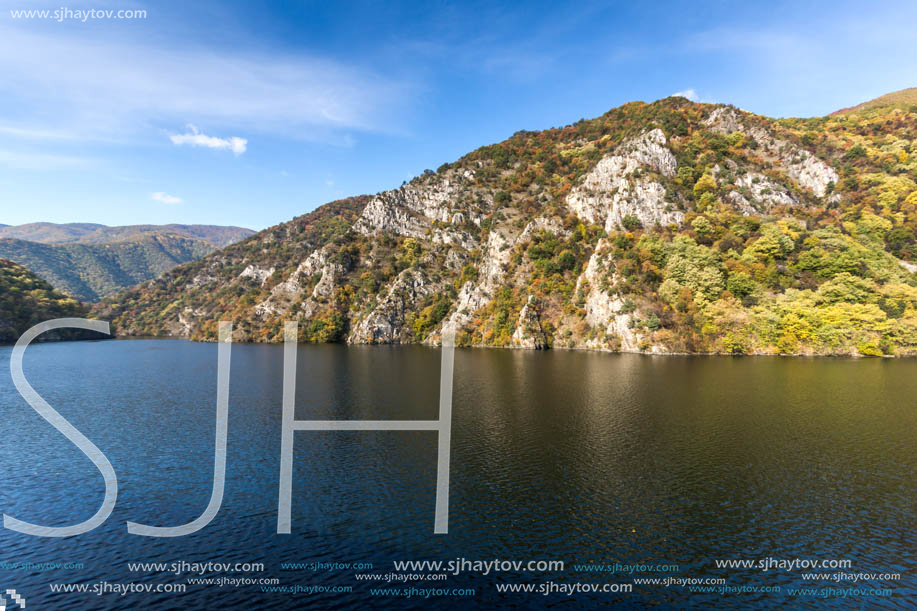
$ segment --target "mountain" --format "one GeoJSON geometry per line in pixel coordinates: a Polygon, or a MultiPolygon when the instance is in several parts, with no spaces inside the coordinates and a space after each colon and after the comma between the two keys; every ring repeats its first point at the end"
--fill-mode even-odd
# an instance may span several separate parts
{"type": "Polygon", "coordinates": [[[56,287],[83,301],[93,302],[125,288],[150,279],[182,263],[198,259],[217,249],[254,233],[249,229],[203,225],[145,225],[114,227],[92,224],[70,224],[34,223],[26,225],[0,227],[0,255],[24,265],[56,287]]]}
{"type": "Polygon", "coordinates": [[[150,279],[182,263],[198,259],[215,250],[213,245],[202,240],[164,234],[146,234],[127,241],[102,244],[79,243],[49,244],[13,239],[0,239],[0,256],[14,261],[30,269],[57,288],[83,301],[94,302],[105,296],[150,279]]]}
{"type": "Polygon", "coordinates": [[[776,120],[721,105],[699,104],[675,97],[651,103],[631,102],[598,118],[540,132],[522,131],[503,142],[481,148],[388,192],[334,202],[185,265],[100,303],[94,313],[111,320],[120,335],[161,335],[213,340],[219,319],[232,319],[235,340],[280,342],[284,319],[298,319],[301,341],[367,343],[438,342],[444,325],[455,325],[460,345],[532,348],[554,347],[658,353],[700,353],[908,355],[917,353],[917,149],[917,111],[889,106],[864,114],[776,120]]]}
{"type": "Polygon", "coordinates": [[[45,223],[31,223],[16,226],[0,225],[0,238],[10,238],[48,244],[80,243],[99,244],[125,241],[147,235],[159,235],[164,234],[202,240],[211,244],[216,248],[223,247],[253,234],[253,230],[231,226],[195,225],[170,224],[166,225],[150,225],[110,226],[88,223],[69,223],[65,224],[45,223]]]}
{"type": "MultiPolygon", "coordinates": [[[[56,318],[69,317],[84,317],[87,313],[87,308],[72,298],[57,291],[49,284],[27,269],[9,260],[0,258],[0,343],[15,342],[22,333],[37,323],[56,318]]],[[[72,332],[64,330],[43,334],[42,339],[76,337],[72,332]]]]}
{"type": "Polygon", "coordinates": [[[894,107],[906,109],[913,106],[917,106],[917,88],[908,88],[884,95],[852,107],[841,109],[830,114],[835,116],[859,112],[872,109],[894,107]]]}

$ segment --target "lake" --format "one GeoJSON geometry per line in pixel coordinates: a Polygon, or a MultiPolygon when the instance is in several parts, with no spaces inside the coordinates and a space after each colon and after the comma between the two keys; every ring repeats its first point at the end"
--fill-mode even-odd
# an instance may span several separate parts
{"type": "MultiPolygon", "coordinates": [[[[24,371],[35,390],[103,451],[117,472],[120,497],[105,524],[77,538],[50,539],[0,530],[0,590],[15,589],[35,609],[361,608],[588,607],[602,601],[629,607],[853,607],[914,608],[917,510],[917,360],[646,356],[561,351],[455,350],[449,534],[433,536],[437,449],[436,432],[297,432],[295,436],[291,535],[276,535],[281,427],[283,347],[233,344],[225,495],[221,510],[207,528],[179,539],[128,535],[126,521],[173,527],[194,520],[208,504],[212,483],[218,346],[169,339],[32,344],[26,352],[24,371]],[[452,560],[564,561],[564,570],[465,570],[444,580],[386,581],[395,561],[452,560]],[[852,562],[815,580],[802,568],[726,568],[715,562],[741,559],[776,563],[798,559],[852,562]],[[119,593],[112,584],[185,584],[186,592],[119,593]],[[644,582],[645,579],[726,580],[706,591],[691,591],[685,583],[644,582]],[[240,563],[240,570],[194,573],[191,563],[240,563]],[[574,584],[612,584],[610,591],[565,593],[574,584]],[[90,584],[89,592],[51,592],[50,584],[90,584]],[[426,597],[422,590],[446,588],[475,591],[426,597]],[[411,597],[374,592],[382,588],[416,588],[411,597]],[[825,594],[828,588],[870,590],[856,594],[825,594]],[[192,584],[189,580],[224,577],[224,583],[192,584]],[[534,592],[497,591],[533,583],[534,592]],[[278,583],[229,583],[229,579],[268,580],[278,583]],[[872,574],[856,582],[836,574],[872,574]]],[[[436,420],[438,407],[440,350],[421,346],[302,345],[298,349],[296,418],[436,420]]],[[[10,345],[0,348],[1,471],[0,508],[4,514],[39,524],[63,525],[84,521],[98,509],[105,487],[94,465],[22,400],[10,380],[10,345]]]]}

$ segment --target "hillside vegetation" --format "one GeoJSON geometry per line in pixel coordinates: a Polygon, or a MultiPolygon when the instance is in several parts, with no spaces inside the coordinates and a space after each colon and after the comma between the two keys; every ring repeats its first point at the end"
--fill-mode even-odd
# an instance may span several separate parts
{"type": "Polygon", "coordinates": [[[0,238],[9,238],[49,244],[79,243],[100,244],[125,241],[148,235],[170,235],[202,240],[211,244],[216,248],[225,246],[253,234],[252,230],[240,227],[205,225],[183,225],[179,224],[159,225],[108,226],[90,223],[73,223],[59,224],[42,222],[14,226],[0,225],[0,238]]]}
{"type": "MultiPolygon", "coordinates": [[[[87,308],[72,298],[57,291],[46,282],[27,269],[7,259],[0,258],[0,343],[15,342],[21,334],[37,323],[56,318],[69,317],[85,317],[87,308]]],[[[41,339],[64,339],[80,337],[83,332],[63,330],[48,333],[41,339]]]]}
{"type": "Polygon", "coordinates": [[[835,115],[847,114],[877,108],[897,108],[908,109],[909,107],[917,105],[917,88],[909,88],[884,95],[852,107],[841,109],[830,114],[835,115]]]}
{"type": "Polygon", "coordinates": [[[917,107],[881,106],[828,117],[775,120],[720,105],[696,104],[679,97],[648,104],[635,102],[562,128],[518,133],[504,142],[484,147],[392,191],[336,202],[260,233],[103,302],[96,312],[112,319],[119,333],[213,339],[219,319],[233,319],[236,340],[282,342],[282,320],[299,319],[302,341],[367,343],[438,342],[444,325],[455,325],[461,344],[529,348],[560,347],[669,353],[910,355],[917,351],[917,107]]]}
{"type": "Polygon", "coordinates": [[[91,302],[154,277],[182,263],[198,259],[214,250],[213,246],[203,241],[176,236],[155,234],[128,241],[105,244],[46,244],[10,239],[0,239],[0,255],[24,265],[57,288],[83,301],[91,302]]]}
{"type": "Polygon", "coordinates": [[[34,224],[0,228],[0,257],[6,257],[27,267],[56,287],[83,301],[94,302],[103,297],[152,278],[182,263],[199,259],[220,247],[252,234],[248,229],[200,225],[148,225],[113,227],[90,224],[70,224],[34,223],[34,224]],[[18,238],[4,236],[23,236],[18,238]]]}

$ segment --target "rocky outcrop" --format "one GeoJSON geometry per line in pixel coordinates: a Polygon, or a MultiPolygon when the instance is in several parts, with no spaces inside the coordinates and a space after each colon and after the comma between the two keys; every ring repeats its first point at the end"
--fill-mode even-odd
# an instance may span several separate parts
{"type": "Polygon", "coordinates": [[[603,158],[578,186],[573,189],[566,199],[566,205],[581,218],[589,222],[603,225],[606,231],[614,231],[623,228],[622,220],[628,216],[634,217],[645,227],[680,223],[684,215],[665,200],[666,189],[650,175],[642,175],[645,171],[655,172],[666,177],[673,177],[676,172],[676,159],[666,145],[666,138],[663,132],[657,128],[620,146],[616,152],[603,158]]]}
{"type": "Polygon", "coordinates": [[[804,189],[811,191],[816,197],[824,197],[827,193],[830,185],[838,183],[838,173],[826,163],[808,151],[785,140],[776,137],[767,130],[759,126],[750,124],[734,108],[720,107],[711,112],[705,123],[713,131],[724,134],[740,132],[754,139],[767,159],[776,163],[786,174],[791,179],[804,189]]]}
{"type": "Polygon", "coordinates": [[[490,207],[477,208],[467,203],[466,199],[474,174],[469,170],[461,174],[452,174],[448,177],[439,177],[435,180],[413,183],[379,194],[369,202],[354,225],[354,230],[364,235],[371,235],[386,231],[400,236],[422,238],[432,229],[433,222],[453,226],[446,228],[438,227],[434,233],[434,242],[446,244],[458,244],[464,247],[474,247],[473,238],[460,228],[467,221],[479,225],[490,207]]]}
{"type": "Polygon", "coordinates": [[[540,350],[548,347],[548,341],[540,320],[537,301],[534,295],[529,295],[527,303],[523,307],[519,315],[516,328],[511,339],[513,347],[540,350]]]}
{"type": "Polygon", "coordinates": [[[504,272],[509,262],[513,246],[529,240],[536,231],[546,231],[565,238],[569,233],[556,218],[538,217],[525,225],[521,232],[514,236],[510,232],[510,228],[493,229],[489,234],[485,249],[479,265],[479,276],[477,281],[468,281],[460,290],[454,311],[447,321],[459,328],[471,320],[474,313],[488,303],[504,279],[504,272]]]}
{"type": "MultiPolygon", "coordinates": [[[[730,108],[665,99],[653,105],[635,104],[592,120],[544,132],[520,132],[503,142],[485,146],[393,190],[329,204],[137,289],[120,305],[120,323],[136,333],[165,331],[182,337],[209,338],[220,313],[231,312],[240,340],[280,341],[285,320],[300,320],[301,341],[345,341],[364,344],[420,342],[438,343],[444,327],[455,327],[459,343],[536,349],[550,346],[640,352],[720,350],[727,329],[740,328],[738,321],[716,322],[721,312],[761,310],[781,287],[812,291],[823,279],[819,267],[855,234],[844,230],[834,242],[813,233],[843,223],[854,197],[881,197],[881,186],[845,180],[834,193],[837,171],[800,144],[817,141],[819,154],[840,155],[851,146],[830,141],[846,123],[815,133],[809,123],[778,122],[730,108]],[[801,253],[817,240],[825,247],[799,266],[801,253]],[[721,264],[715,281],[707,282],[702,271],[721,264]],[[758,219],[752,223],[735,218],[729,208],[758,219]],[[796,218],[801,230],[789,229],[783,218],[796,218]]],[[[851,165],[853,174],[876,170],[871,148],[867,157],[851,165]]],[[[911,168],[914,155],[896,144],[894,159],[911,168]]],[[[894,276],[917,267],[893,262],[881,271],[894,276]]],[[[896,252],[908,258],[911,247],[896,252]]]]}
{"type": "Polygon", "coordinates": [[[739,170],[733,161],[727,161],[726,169],[718,165],[713,168],[713,175],[718,184],[724,189],[735,188],[726,192],[725,199],[737,208],[745,216],[763,213],[768,213],[778,206],[798,206],[799,202],[789,189],[771,179],[763,173],[752,171],[740,171],[727,180],[726,172],[735,173],[739,170]]]}
{"type": "Polygon", "coordinates": [[[293,304],[303,298],[303,293],[313,277],[320,274],[320,278],[306,299],[301,310],[305,316],[311,316],[317,309],[318,302],[329,300],[332,295],[337,277],[344,271],[341,265],[328,261],[329,247],[325,246],[312,252],[290,275],[287,279],[275,286],[268,297],[255,307],[255,314],[260,318],[287,313],[293,304]]]}
{"type": "Polygon", "coordinates": [[[472,320],[473,313],[487,304],[493,296],[495,291],[499,287],[504,275],[504,269],[508,263],[511,254],[510,247],[511,242],[498,230],[493,230],[489,233],[485,249],[479,267],[479,276],[477,281],[467,281],[460,289],[454,312],[450,316],[447,322],[459,328],[472,320]]]}
{"type": "Polygon", "coordinates": [[[588,340],[585,346],[594,349],[605,349],[617,340],[622,351],[638,351],[638,339],[632,328],[632,311],[627,311],[624,300],[610,292],[608,285],[614,282],[614,263],[610,260],[608,244],[605,239],[600,239],[583,273],[577,280],[575,294],[583,296],[586,322],[600,333],[598,337],[588,340]]]}
{"type": "Polygon", "coordinates": [[[265,269],[255,265],[248,265],[239,275],[240,278],[250,278],[257,283],[262,286],[274,272],[276,268],[272,267],[265,269]]]}
{"type": "Polygon", "coordinates": [[[424,298],[436,292],[437,288],[419,270],[407,269],[400,273],[391,286],[386,294],[369,313],[357,322],[348,338],[348,343],[365,344],[399,343],[413,338],[413,332],[408,327],[407,320],[408,314],[417,311],[424,298]]]}

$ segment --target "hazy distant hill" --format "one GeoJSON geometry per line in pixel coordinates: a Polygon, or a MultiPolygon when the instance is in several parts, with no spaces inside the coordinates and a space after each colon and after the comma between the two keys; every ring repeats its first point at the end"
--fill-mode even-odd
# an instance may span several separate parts
{"type": "Polygon", "coordinates": [[[240,240],[254,233],[251,229],[229,226],[168,224],[170,225],[145,225],[111,226],[89,223],[74,223],[60,224],[39,222],[14,226],[0,224],[0,238],[11,238],[49,244],[58,244],[78,242],[96,244],[125,241],[139,236],[153,234],[166,234],[203,240],[217,247],[222,247],[240,240]]]}
{"type": "MultiPolygon", "coordinates": [[[[54,318],[69,317],[82,317],[86,315],[86,307],[69,296],[56,291],[52,286],[27,269],[9,260],[0,258],[0,342],[12,342],[17,340],[22,333],[35,324],[54,318]]],[[[44,335],[41,339],[76,337],[74,332],[63,331],[44,335]]]]}
{"type": "Polygon", "coordinates": [[[123,289],[153,278],[179,264],[199,259],[216,249],[254,233],[245,228],[196,225],[146,225],[114,227],[92,224],[70,224],[34,223],[27,225],[0,227],[0,255],[27,267],[54,286],[84,301],[94,301],[123,289]]]}

